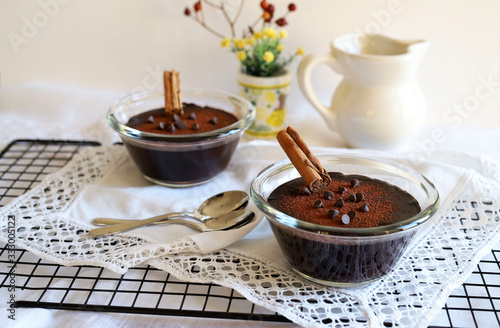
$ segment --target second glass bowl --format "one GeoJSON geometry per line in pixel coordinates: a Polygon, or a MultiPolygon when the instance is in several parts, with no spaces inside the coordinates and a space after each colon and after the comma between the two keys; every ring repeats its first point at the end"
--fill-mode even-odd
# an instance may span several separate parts
{"type": "Polygon", "coordinates": [[[410,218],[386,225],[367,228],[349,228],[318,225],[294,218],[272,207],[268,202],[269,194],[281,185],[300,176],[288,159],[281,161],[267,167],[253,180],[250,191],[252,200],[264,214],[270,223],[275,237],[289,265],[298,273],[305,278],[321,284],[344,287],[361,285],[378,279],[389,273],[395,266],[418,232],[437,210],[439,205],[439,195],[433,184],[422,175],[410,168],[400,164],[379,159],[335,154],[321,154],[317,156],[327,171],[361,175],[385,181],[410,193],[419,203],[421,212],[410,218]]]}

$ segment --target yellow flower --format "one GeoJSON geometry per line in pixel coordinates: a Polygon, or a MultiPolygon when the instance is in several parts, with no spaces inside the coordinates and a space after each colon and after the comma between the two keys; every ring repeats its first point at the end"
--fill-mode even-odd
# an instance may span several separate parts
{"type": "Polygon", "coordinates": [[[245,60],[247,56],[245,52],[243,51],[238,51],[236,55],[237,59],[241,61],[245,60]]]}
{"type": "Polygon", "coordinates": [[[253,46],[255,44],[256,40],[256,38],[252,36],[253,37],[251,37],[247,39],[246,38],[246,43],[251,46],[253,46]]]}
{"type": "Polygon", "coordinates": [[[277,37],[277,31],[272,28],[264,28],[263,30],[263,34],[268,37],[272,39],[276,39],[277,37]]]}
{"type": "Polygon", "coordinates": [[[270,63],[274,61],[274,54],[272,52],[268,51],[266,51],[263,55],[263,60],[267,62],[268,63],[270,63]]]}
{"type": "Polygon", "coordinates": [[[255,32],[254,33],[254,37],[257,39],[261,39],[263,36],[262,32],[257,31],[255,32]]]}
{"type": "Polygon", "coordinates": [[[298,47],[296,54],[299,55],[304,55],[304,51],[302,47],[298,47]]]}
{"type": "Polygon", "coordinates": [[[287,38],[288,36],[288,34],[286,30],[280,30],[279,33],[280,38],[283,39],[287,38]]]}
{"type": "Polygon", "coordinates": [[[280,52],[284,49],[284,45],[280,43],[276,48],[277,51],[280,52]]]}
{"type": "Polygon", "coordinates": [[[228,38],[224,38],[221,43],[221,47],[226,48],[224,47],[229,47],[229,46],[231,42],[232,41],[228,38]]]}
{"type": "Polygon", "coordinates": [[[244,48],[246,43],[245,41],[241,39],[235,39],[237,38],[233,39],[233,42],[236,48],[241,49],[243,49],[244,48]]]}

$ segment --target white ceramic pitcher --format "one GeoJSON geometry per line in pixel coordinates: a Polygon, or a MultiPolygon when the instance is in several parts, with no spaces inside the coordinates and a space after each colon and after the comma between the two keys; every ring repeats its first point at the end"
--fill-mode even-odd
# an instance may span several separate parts
{"type": "Polygon", "coordinates": [[[308,55],[301,62],[298,69],[298,79],[300,88],[307,99],[319,112],[332,130],[338,131],[350,147],[381,149],[387,150],[401,147],[413,138],[421,129],[426,115],[426,107],[424,98],[416,79],[417,68],[428,47],[428,43],[422,40],[406,41],[392,39],[382,35],[370,34],[350,34],[337,37],[331,44],[331,52],[329,56],[308,55]],[[311,72],[318,64],[326,64],[343,77],[334,94],[330,108],[325,106],[316,95],[311,82],[311,72]]]}

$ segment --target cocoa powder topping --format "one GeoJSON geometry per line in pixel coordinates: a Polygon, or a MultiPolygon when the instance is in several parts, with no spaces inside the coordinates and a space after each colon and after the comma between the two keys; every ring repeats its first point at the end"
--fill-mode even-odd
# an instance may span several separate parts
{"type": "MultiPolygon", "coordinates": [[[[420,212],[420,208],[415,198],[405,191],[383,181],[359,175],[345,175],[335,172],[329,172],[332,181],[330,185],[324,192],[304,195],[299,187],[304,186],[304,181],[300,178],[288,182],[275,189],[268,198],[270,205],[282,212],[298,219],[316,224],[329,226],[355,228],[372,227],[389,224],[399,220],[411,217],[420,212]],[[348,202],[344,201],[345,195],[335,199],[320,198],[327,191],[338,191],[340,186],[347,189],[353,188],[350,182],[355,179],[360,181],[355,190],[363,195],[362,206],[358,201],[348,202]],[[312,204],[319,200],[323,207],[315,208],[312,204]],[[344,215],[350,220],[347,224],[344,215]]],[[[359,199],[355,194],[355,200],[359,199]]]]}

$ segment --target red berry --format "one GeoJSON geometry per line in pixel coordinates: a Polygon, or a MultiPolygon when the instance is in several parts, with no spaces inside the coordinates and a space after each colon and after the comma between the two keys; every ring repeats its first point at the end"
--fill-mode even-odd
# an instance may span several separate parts
{"type": "Polygon", "coordinates": [[[184,13],[186,16],[190,16],[191,12],[189,8],[185,8],[184,13]]]}
{"type": "Polygon", "coordinates": [[[199,1],[194,4],[194,9],[196,12],[200,11],[202,7],[201,6],[201,1],[199,1]]]}
{"type": "Polygon", "coordinates": [[[272,15],[273,14],[275,10],[275,6],[271,4],[269,4],[266,10],[268,12],[272,15]]]}
{"type": "Polygon", "coordinates": [[[269,12],[265,11],[262,15],[262,19],[263,18],[265,22],[270,22],[271,18],[272,20],[272,16],[269,12]]]}
{"type": "Polygon", "coordinates": [[[276,20],[276,24],[281,27],[286,26],[288,24],[285,18],[283,17],[281,18],[280,18],[276,20]]]}
{"type": "Polygon", "coordinates": [[[260,2],[260,5],[263,10],[266,10],[267,9],[269,5],[267,1],[265,0],[264,0],[260,2]]]}
{"type": "Polygon", "coordinates": [[[290,3],[288,6],[288,10],[292,12],[296,10],[296,5],[294,3],[290,3]]]}

